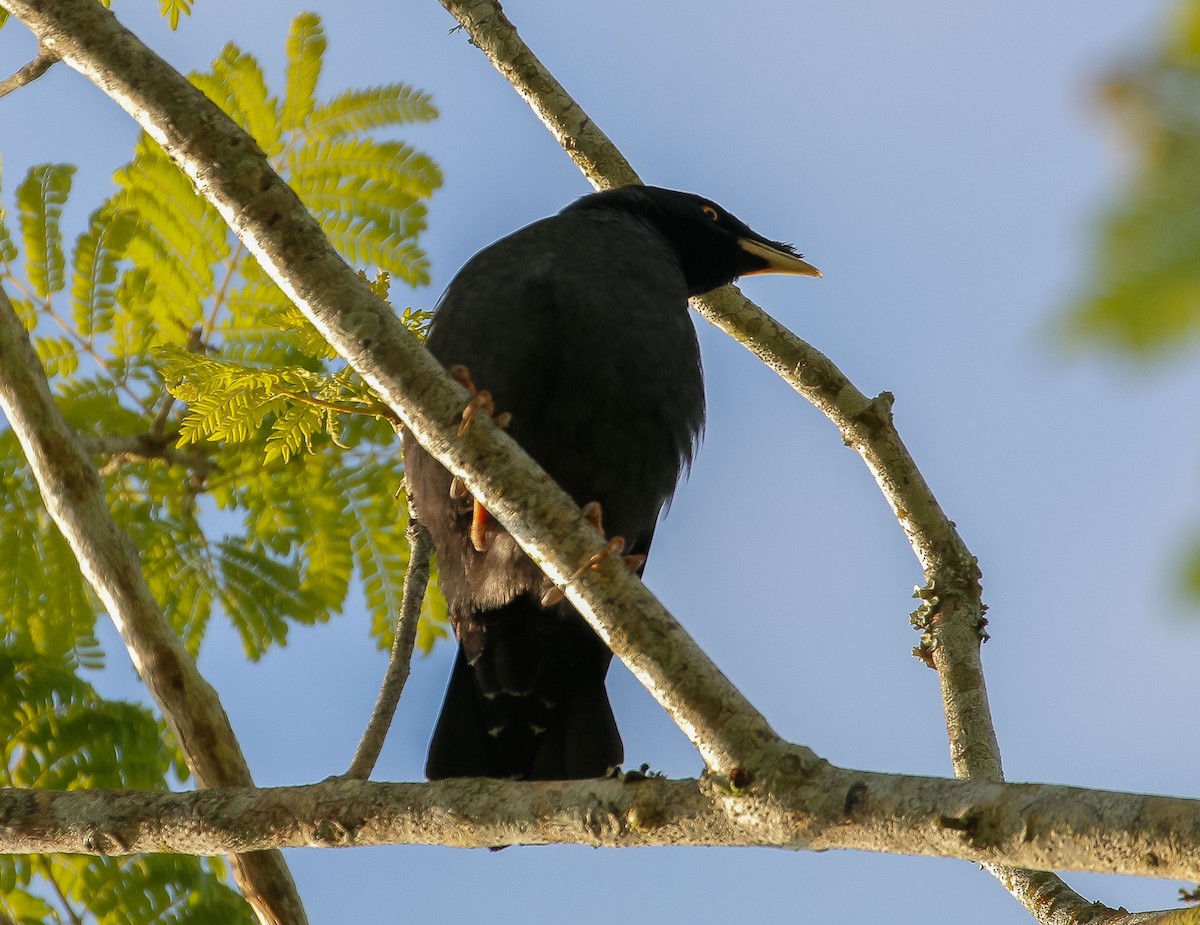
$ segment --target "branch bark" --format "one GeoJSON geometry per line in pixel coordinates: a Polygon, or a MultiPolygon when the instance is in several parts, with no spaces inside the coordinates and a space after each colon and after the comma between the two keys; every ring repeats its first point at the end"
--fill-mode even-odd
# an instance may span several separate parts
{"type": "Polygon", "coordinates": [[[176,449],[175,445],[178,439],[178,432],[162,433],[152,432],[130,435],[79,436],[80,445],[88,455],[109,457],[109,464],[119,464],[129,460],[148,460],[159,459],[169,464],[183,467],[191,471],[195,477],[202,479],[217,471],[219,467],[211,457],[199,452],[187,452],[176,449]]]}
{"type": "Polygon", "coordinates": [[[417,519],[410,500],[409,507],[409,523],[406,534],[409,544],[409,561],[405,576],[402,602],[388,664],[375,706],[350,764],[343,777],[364,780],[369,778],[381,751],[410,671],[411,658],[416,639],[418,623],[430,576],[430,564],[433,551],[433,541],[427,527],[417,519]]]}
{"type": "Polygon", "coordinates": [[[45,73],[58,59],[39,47],[39,53],[35,58],[8,77],[0,81],[0,98],[5,96],[31,83],[45,73]]]}
{"type": "Polygon", "coordinates": [[[731,790],[714,780],[527,782],[463,779],[422,784],[334,780],[301,787],[216,789],[180,793],[0,790],[0,852],[73,852],[108,855],[163,851],[197,854],[257,851],[270,847],[340,847],[394,844],[439,844],[474,848],[510,844],[578,843],[599,846],[697,845],[762,846],[799,850],[850,849],[1200,880],[1200,801],[1043,785],[916,777],[847,770],[825,765],[802,786],[765,792],[731,790]]]}
{"type": "MultiPolygon", "coordinates": [[[[923,829],[881,790],[883,775],[843,777],[806,749],[784,744],[647,591],[622,567],[577,571],[602,545],[573,504],[505,435],[483,421],[459,439],[455,426],[467,397],[329,247],[316,224],[269,166],[253,141],[91,0],[2,0],[61,59],[103,88],[166,148],[289,296],[398,413],[407,428],[464,482],[546,571],[696,743],[711,769],[736,781],[755,780],[749,790],[720,791],[720,809],[749,831],[720,843],[747,844],[764,813],[778,812],[791,821],[787,847],[833,847],[813,836],[813,818],[833,820],[848,833],[865,806],[888,809],[888,838],[864,849],[946,853],[991,861],[1074,866],[1074,861],[1021,848],[1057,837],[1061,824],[1044,825],[1042,816],[1003,816],[999,830],[988,799],[926,818],[923,829]],[[995,832],[1016,854],[999,853],[989,839],[995,832]],[[826,809],[800,804],[803,794],[826,809]],[[751,804],[767,809],[747,815],[751,804]]],[[[930,582],[932,655],[944,680],[951,731],[957,773],[1000,774],[978,663],[980,605],[976,565],[931,496],[891,426],[887,397],[869,400],[853,389],[829,361],[747,303],[716,304],[710,311],[829,414],[870,464],[909,536],[930,582]]],[[[429,785],[397,785],[402,803],[440,817],[442,843],[452,831],[474,832],[473,813],[511,797],[526,801],[529,815],[514,831],[495,821],[471,844],[496,844],[508,840],[563,841],[565,813],[597,844],[616,818],[615,838],[646,839],[670,826],[687,827],[701,807],[693,805],[677,819],[639,801],[634,815],[607,812],[627,793],[672,793],[673,782],[542,784],[468,781],[429,785]],[[435,803],[437,794],[459,794],[463,802],[435,803]]],[[[383,786],[345,781],[302,790],[324,796],[303,837],[358,845],[365,826],[386,823],[385,813],[339,816],[339,801],[357,792],[335,788],[383,786]]],[[[1193,865],[1143,850],[1155,827],[1148,817],[1100,814],[1108,827],[1099,838],[1135,845],[1120,865],[1140,872],[1193,871],[1193,865]]],[[[1166,849],[1196,811],[1189,802],[1144,803],[1174,815],[1160,819],[1166,849]]],[[[611,145],[584,118],[564,125],[568,145],[611,145]]],[[[128,832],[93,849],[121,851],[166,847],[128,832]]],[[[174,799],[258,799],[252,791],[165,795],[164,813],[174,799]]],[[[942,781],[935,786],[997,789],[966,792],[1001,796],[1015,785],[942,781]]],[[[113,794],[19,795],[36,809],[39,800],[120,798],[113,794]]],[[[443,1],[446,6],[499,12],[495,3],[443,1]]],[[[1076,829],[1095,824],[1091,806],[1082,800],[1076,829]]],[[[585,151],[577,155],[595,171],[611,169],[585,151]]],[[[545,94],[532,86],[530,96],[545,102],[545,94]]],[[[1074,801],[1085,792],[1062,790],[1074,801]]],[[[1093,845],[1088,855],[1108,857],[1093,845]]]]}
{"type": "MultiPolygon", "coordinates": [[[[957,776],[1003,780],[1001,757],[990,710],[980,654],[984,621],[979,566],[940,506],[892,424],[890,393],[869,399],[825,356],[787,329],[731,286],[692,301],[699,314],[747,348],[819,409],[837,426],[845,443],[861,455],[901,525],[924,571],[922,643],[919,651],[938,671],[954,771],[957,776]]],[[[631,165],[524,43],[496,0],[439,0],[520,96],[524,98],[590,182],[598,189],[641,182],[631,165]]],[[[1097,915],[1102,907],[1084,900],[1054,874],[989,867],[990,872],[1044,925],[1066,925],[1081,914],[1097,915]]]]}
{"type": "MultiPolygon", "coordinates": [[[[98,473],[81,441],[62,417],[26,331],[4,290],[0,287],[0,405],[22,447],[47,508],[122,637],[139,674],[180,741],[196,780],[203,786],[253,786],[252,778],[228,719],[214,689],[208,685],[150,593],[133,543],[112,519],[98,473]]],[[[265,924],[302,925],[307,921],[294,883],[279,851],[236,856],[232,860],[238,884],[265,924]]]]}

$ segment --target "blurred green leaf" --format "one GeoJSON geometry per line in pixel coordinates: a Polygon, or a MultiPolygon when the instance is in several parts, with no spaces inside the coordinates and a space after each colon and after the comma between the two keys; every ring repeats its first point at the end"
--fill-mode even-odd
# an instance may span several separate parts
{"type": "MultiPolygon", "coordinates": [[[[0,276],[31,339],[65,418],[93,450],[113,516],[138,549],[149,588],[190,652],[197,654],[214,617],[230,621],[251,660],[286,642],[290,627],[324,621],[343,610],[354,586],[361,588],[376,641],[390,640],[407,567],[406,509],[397,499],[404,469],[391,414],[278,288],[157,144],[142,134],[128,163],[115,170],[113,195],[93,210],[72,244],[60,227],[75,168],[55,163],[33,167],[15,188],[16,228],[0,206],[0,276]]],[[[172,733],[143,706],[100,698],[82,673],[105,663],[94,625],[102,610],[59,531],[49,517],[12,431],[0,425],[0,746],[5,753],[3,786],[165,788],[188,773],[172,733]]],[[[399,126],[436,117],[429,95],[402,84],[350,90],[323,102],[317,89],[327,42],[318,16],[302,13],[291,25],[283,99],[273,95],[257,59],[230,43],[194,83],[250,133],[380,298],[389,298],[393,278],[415,286],[428,281],[428,260],[419,245],[428,199],[442,182],[432,159],[386,133],[399,126]]],[[[64,914],[37,896],[64,896],[98,923],[250,922],[249,908],[228,886],[222,861],[172,857],[102,858],[0,856],[0,913],[15,921],[48,921],[64,914]]],[[[425,649],[446,630],[444,602],[430,592],[419,639],[425,649]]],[[[190,0],[161,0],[173,29],[190,10],[190,0]]],[[[406,307],[402,320],[422,334],[430,313],[406,307]]]]}
{"type": "Polygon", "coordinates": [[[1104,99],[1134,164],[1124,195],[1104,219],[1082,293],[1066,320],[1066,330],[1071,339],[1146,359],[1192,345],[1200,329],[1200,157],[1200,0],[1185,0],[1178,4],[1172,25],[1157,55],[1111,76],[1104,84],[1104,99]]]}
{"type": "MultiPolygon", "coordinates": [[[[1177,0],[1171,21],[1156,51],[1109,77],[1103,85],[1105,105],[1130,156],[1131,166],[1125,189],[1102,222],[1081,295],[1064,319],[1064,332],[1073,345],[1094,348],[1147,363],[1193,351],[1200,332],[1200,44],[1200,0],[1177,0]]],[[[1184,591],[1200,601],[1200,547],[1195,545],[1186,555],[1180,577],[1184,591]]]]}

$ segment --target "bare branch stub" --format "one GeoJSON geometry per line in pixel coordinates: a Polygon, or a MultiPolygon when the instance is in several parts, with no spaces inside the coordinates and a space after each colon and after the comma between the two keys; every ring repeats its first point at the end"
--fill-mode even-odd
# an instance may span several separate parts
{"type": "Polygon", "coordinates": [[[58,57],[39,47],[39,54],[27,64],[8,77],[0,81],[0,98],[5,96],[31,83],[43,75],[52,65],[58,61],[58,57]]]}

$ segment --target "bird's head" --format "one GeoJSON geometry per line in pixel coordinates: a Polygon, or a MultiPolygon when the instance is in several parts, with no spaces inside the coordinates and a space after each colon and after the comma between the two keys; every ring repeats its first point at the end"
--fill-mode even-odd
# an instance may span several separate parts
{"type": "Polygon", "coordinates": [[[690,295],[698,295],[720,287],[742,276],[760,273],[782,273],[821,277],[821,272],[802,258],[790,245],[763,237],[716,203],[697,195],[650,186],[629,186],[585,196],[568,209],[608,208],[622,211],[647,223],[663,236],[677,254],[686,279],[690,295]]]}

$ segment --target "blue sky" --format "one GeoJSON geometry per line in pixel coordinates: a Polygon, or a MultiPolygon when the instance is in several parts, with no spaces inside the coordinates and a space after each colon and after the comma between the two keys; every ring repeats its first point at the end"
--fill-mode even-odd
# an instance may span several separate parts
{"type": "MultiPolygon", "coordinates": [[[[752,278],[746,293],[836,361],[864,392],[893,391],[897,426],[941,503],[981,562],[993,636],[983,653],[1008,778],[1194,796],[1200,745],[1181,720],[1195,700],[1200,623],[1173,583],[1182,544],[1200,533],[1200,432],[1192,412],[1200,375],[1183,363],[1155,372],[1065,353],[1052,338],[1053,321],[1086,279],[1093,222],[1120,187],[1123,160],[1095,99],[1095,80],[1153,43],[1165,6],[1100,0],[1045,3],[714,2],[511,0],[505,8],[530,45],[651,183],[704,193],[769,237],[795,242],[825,273],[825,279],[752,278]]],[[[844,766],[923,774],[951,773],[935,675],[909,655],[916,562],[866,469],[827,421],[738,346],[699,320],[711,415],[701,456],[658,535],[645,579],[780,732],[844,766]]],[[[968,862],[759,850],[527,848],[498,853],[406,847],[288,853],[313,922],[473,920],[508,922],[712,921],[730,917],[854,922],[885,912],[898,922],[1020,923],[1028,917],[987,875],[968,862]]],[[[475,250],[589,191],[585,182],[526,107],[433,0],[361,3],[204,0],[173,35],[146,4],[117,3],[117,14],[180,70],[204,69],[229,38],[258,56],[278,85],[288,21],[303,8],[321,13],[330,42],[321,91],[401,80],[432,92],[443,117],[404,136],[434,157],[446,172],[423,243],[433,260],[434,285],[410,296],[424,308],[475,250]]],[[[371,706],[383,664],[354,608],[327,626],[293,632],[290,646],[248,666],[232,633],[214,626],[201,665],[220,691],[260,784],[304,783],[343,770],[371,706]]],[[[29,165],[49,160],[79,163],[74,220],[102,198],[137,134],[127,117],[79,77],[59,66],[34,86],[0,101],[6,197],[29,165]]],[[[701,770],[695,750],[621,667],[609,683],[629,758],[683,777],[701,770]]],[[[447,645],[418,661],[376,776],[417,779],[453,654],[447,645]]],[[[1176,883],[1071,875],[1083,895],[1134,909],[1172,906],[1176,883]]],[[[33,53],[32,39],[13,23],[0,32],[0,70],[9,73],[33,53]]],[[[131,668],[114,643],[106,690],[137,696],[131,668]]]]}

